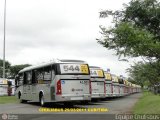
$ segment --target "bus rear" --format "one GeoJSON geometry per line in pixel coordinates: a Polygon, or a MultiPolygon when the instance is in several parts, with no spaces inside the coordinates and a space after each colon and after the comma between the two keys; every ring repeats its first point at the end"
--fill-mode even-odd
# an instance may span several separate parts
{"type": "Polygon", "coordinates": [[[121,96],[120,95],[120,89],[119,85],[118,78],[117,76],[112,74],[112,82],[113,92],[112,96],[115,97],[121,96]]]}
{"type": "Polygon", "coordinates": [[[105,83],[104,73],[102,69],[98,67],[90,66],[90,70],[91,80],[91,89],[92,87],[91,93],[91,97],[92,99],[99,98],[105,98],[105,94],[106,90],[105,83]]]}
{"type": "Polygon", "coordinates": [[[91,95],[90,78],[90,74],[88,66],[89,65],[83,62],[67,61],[68,62],[64,61],[62,62],[57,64],[57,66],[58,74],[56,75],[55,82],[55,101],[59,101],[57,102],[64,101],[90,101],[91,99],[91,95]]]}
{"type": "Polygon", "coordinates": [[[125,94],[124,89],[125,91],[125,87],[123,77],[119,76],[121,77],[118,77],[119,84],[119,88],[120,94],[119,96],[124,96],[125,94]]]}
{"type": "Polygon", "coordinates": [[[111,74],[107,72],[104,72],[105,76],[105,80],[106,90],[106,97],[112,97],[112,91],[113,93],[112,88],[112,81],[111,74]]]}

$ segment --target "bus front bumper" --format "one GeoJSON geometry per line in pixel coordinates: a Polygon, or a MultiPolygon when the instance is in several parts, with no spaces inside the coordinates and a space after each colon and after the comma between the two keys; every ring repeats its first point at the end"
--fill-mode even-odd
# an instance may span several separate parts
{"type": "Polygon", "coordinates": [[[95,99],[96,98],[105,98],[106,97],[104,93],[92,93],[91,98],[95,99]]]}

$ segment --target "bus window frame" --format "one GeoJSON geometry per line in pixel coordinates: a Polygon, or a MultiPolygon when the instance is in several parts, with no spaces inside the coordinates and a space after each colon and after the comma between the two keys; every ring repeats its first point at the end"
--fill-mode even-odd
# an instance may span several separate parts
{"type": "Polygon", "coordinates": [[[22,74],[24,74],[23,77],[24,77],[23,80],[23,85],[31,85],[32,83],[32,70],[28,71],[26,71],[22,74]],[[27,80],[26,76],[27,77],[28,77],[27,74],[28,73],[30,72],[30,76],[31,74],[30,79],[31,80],[27,80]]]}

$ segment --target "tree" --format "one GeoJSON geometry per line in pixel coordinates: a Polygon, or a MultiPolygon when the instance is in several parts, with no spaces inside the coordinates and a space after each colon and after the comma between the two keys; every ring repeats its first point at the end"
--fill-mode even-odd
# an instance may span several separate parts
{"type": "Polygon", "coordinates": [[[11,77],[15,77],[18,73],[19,71],[26,67],[31,66],[30,64],[22,64],[20,65],[15,65],[10,67],[10,75],[11,77]]]}
{"type": "Polygon", "coordinates": [[[140,56],[146,58],[150,61],[152,61],[156,60],[160,61],[160,9],[160,3],[156,0],[133,0],[128,4],[130,5],[125,5],[125,9],[120,11],[108,11],[108,10],[100,12],[100,17],[104,17],[113,16],[113,23],[115,23],[115,25],[111,28],[106,28],[102,26],[100,26],[103,37],[102,39],[97,39],[100,44],[109,49],[114,49],[119,57],[122,55],[126,57],[138,57],[140,56]]]}
{"type": "MultiPolygon", "coordinates": [[[[26,64],[16,65],[11,66],[10,62],[6,61],[5,62],[5,67],[6,71],[5,69],[6,73],[5,77],[8,78],[9,77],[14,78],[15,76],[16,75],[17,75],[20,70],[26,67],[31,66],[30,64],[26,64]]],[[[0,78],[4,77],[3,76],[3,61],[4,60],[0,59],[0,78]]]]}
{"type": "Polygon", "coordinates": [[[153,67],[153,64],[141,62],[137,62],[139,63],[136,63],[128,69],[128,71],[130,74],[131,79],[135,81],[136,83],[141,85],[142,87],[145,86],[151,86],[159,84],[160,80],[160,76],[158,75],[159,71],[158,73],[158,69],[160,66],[160,64],[154,63],[154,66],[157,66],[155,67],[153,67]]]}
{"type": "Polygon", "coordinates": [[[150,84],[154,85],[156,82],[160,81],[160,31],[160,2],[157,0],[131,0],[128,5],[124,5],[124,9],[120,10],[114,11],[105,10],[100,12],[100,17],[102,18],[110,16],[113,16],[113,20],[114,26],[109,28],[103,27],[105,26],[100,26],[102,37],[101,39],[97,39],[99,43],[105,47],[110,50],[110,49],[115,50],[116,54],[117,55],[118,55],[120,59],[122,56],[127,57],[142,57],[145,62],[146,60],[146,62],[142,64],[138,63],[133,67],[132,65],[130,72],[132,77],[136,80],[141,82],[140,84],[148,80],[150,84]],[[150,75],[148,79],[146,75],[150,75]]]}
{"type": "MultiPolygon", "coordinates": [[[[9,71],[11,64],[7,61],[5,61],[5,75],[6,77],[8,73],[9,75],[9,71]]],[[[4,77],[3,76],[3,61],[4,60],[0,59],[0,78],[4,77]]]]}

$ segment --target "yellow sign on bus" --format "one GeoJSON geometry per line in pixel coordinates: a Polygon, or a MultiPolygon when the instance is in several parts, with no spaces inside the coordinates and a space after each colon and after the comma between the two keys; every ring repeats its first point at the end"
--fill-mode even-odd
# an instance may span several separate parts
{"type": "Polygon", "coordinates": [[[101,70],[97,70],[98,75],[99,77],[103,77],[103,71],[101,70]]]}
{"type": "Polygon", "coordinates": [[[88,74],[89,73],[88,68],[88,66],[86,65],[81,65],[80,68],[81,72],[84,73],[88,74]]]}
{"type": "Polygon", "coordinates": [[[107,80],[111,80],[112,79],[110,74],[108,72],[107,74],[106,72],[105,77],[107,80]]]}
{"type": "Polygon", "coordinates": [[[7,80],[3,80],[3,84],[8,84],[8,81],[7,80]]]}

